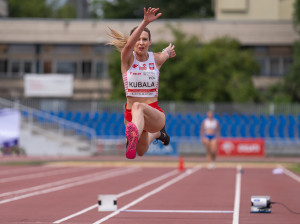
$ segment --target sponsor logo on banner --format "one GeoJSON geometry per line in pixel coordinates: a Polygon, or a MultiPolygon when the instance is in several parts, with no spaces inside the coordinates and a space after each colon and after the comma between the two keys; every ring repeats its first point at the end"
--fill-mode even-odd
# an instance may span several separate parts
{"type": "Polygon", "coordinates": [[[221,156],[264,156],[265,152],[264,151],[264,140],[262,139],[219,139],[218,142],[218,154],[221,156]]]}
{"type": "Polygon", "coordinates": [[[151,143],[147,152],[145,155],[161,155],[176,156],[178,155],[177,146],[177,144],[173,142],[173,143],[171,142],[168,146],[164,146],[161,142],[158,142],[158,144],[155,144],[151,143]]]}
{"type": "Polygon", "coordinates": [[[226,154],[231,154],[231,153],[234,149],[235,146],[234,145],[232,142],[228,141],[229,142],[224,142],[221,146],[221,151],[222,149],[225,153],[226,154]]]}

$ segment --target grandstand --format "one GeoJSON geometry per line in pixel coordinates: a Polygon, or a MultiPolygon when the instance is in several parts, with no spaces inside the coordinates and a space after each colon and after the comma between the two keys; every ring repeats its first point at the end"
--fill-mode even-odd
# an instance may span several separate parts
{"type": "MultiPolygon", "coordinates": [[[[178,144],[179,153],[186,154],[204,154],[205,150],[200,139],[200,127],[208,109],[214,109],[216,117],[220,123],[221,127],[221,138],[228,138],[257,139],[265,139],[266,153],[267,156],[283,155],[299,155],[300,137],[300,105],[276,105],[232,104],[213,104],[193,103],[165,102],[160,104],[166,114],[166,128],[171,137],[172,141],[178,144]]],[[[66,104],[53,103],[53,100],[48,100],[26,100],[15,102],[10,102],[12,106],[17,105],[21,112],[24,122],[32,122],[37,125],[43,130],[53,130],[62,134],[82,138],[92,142],[91,146],[92,150],[87,150],[91,154],[97,152],[97,146],[105,144],[115,145],[114,149],[108,149],[110,154],[120,153],[124,147],[120,149],[125,142],[124,110],[124,106],[123,102],[94,102],[86,101],[82,102],[74,101],[70,101],[66,104]],[[54,126],[60,129],[53,129],[54,126]]]]}

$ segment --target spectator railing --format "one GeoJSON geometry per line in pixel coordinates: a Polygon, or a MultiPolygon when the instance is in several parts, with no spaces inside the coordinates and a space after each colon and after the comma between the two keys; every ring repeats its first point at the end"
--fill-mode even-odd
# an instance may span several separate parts
{"type": "Polygon", "coordinates": [[[69,121],[50,114],[50,113],[35,109],[22,105],[16,101],[11,101],[4,99],[0,99],[0,108],[13,108],[19,110],[22,116],[22,123],[32,130],[38,128],[38,132],[42,132],[55,134],[63,138],[68,136],[85,142],[89,145],[89,152],[93,153],[97,152],[97,138],[95,130],[91,128],[79,124],[75,122],[69,121]]]}

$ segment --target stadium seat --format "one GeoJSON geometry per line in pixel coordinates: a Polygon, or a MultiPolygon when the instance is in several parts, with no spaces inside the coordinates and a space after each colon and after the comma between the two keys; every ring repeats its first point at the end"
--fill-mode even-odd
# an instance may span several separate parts
{"type": "Polygon", "coordinates": [[[225,124],[222,124],[220,130],[221,128],[220,133],[221,137],[227,137],[228,136],[227,131],[227,127],[228,129],[227,124],[223,123],[225,124]]]}
{"type": "Polygon", "coordinates": [[[245,125],[249,125],[250,123],[250,118],[247,116],[249,115],[243,114],[241,116],[241,122],[245,125]]]}
{"type": "Polygon", "coordinates": [[[239,136],[245,138],[245,137],[249,137],[247,131],[247,127],[249,126],[245,124],[241,124],[240,127],[239,132],[239,136]]]}
{"type": "Polygon", "coordinates": [[[286,117],[285,119],[284,115],[280,114],[278,117],[278,120],[279,122],[277,130],[278,130],[278,136],[281,138],[285,138],[285,133],[286,121],[286,117]]]}
{"type": "Polygon", "coordinates": [[[268,120],[265,115],[260,115],[259,118],[260,122],[259,123],[259,129],[258,127],[259,133],[259,137],[264,138],[266,137],[266,132],[268,121],[268,120]]]}

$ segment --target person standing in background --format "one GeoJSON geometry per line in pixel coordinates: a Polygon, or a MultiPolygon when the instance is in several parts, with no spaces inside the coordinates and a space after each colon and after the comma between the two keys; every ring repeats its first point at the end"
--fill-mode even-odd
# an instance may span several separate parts
{"type": "Polygon", "coordinates": [[[202,122],[201,127],[200,134],[202,143],[205,145],[206,151],[206,156],[208,164],[207,169],[211,169],[215,168],[216,164],[215,165],[217,154],[217,140],[220,136],[220,125],[217,119],[214,118],[214,113],[210,109],[207,113],[207,118],[202,122]]]}

